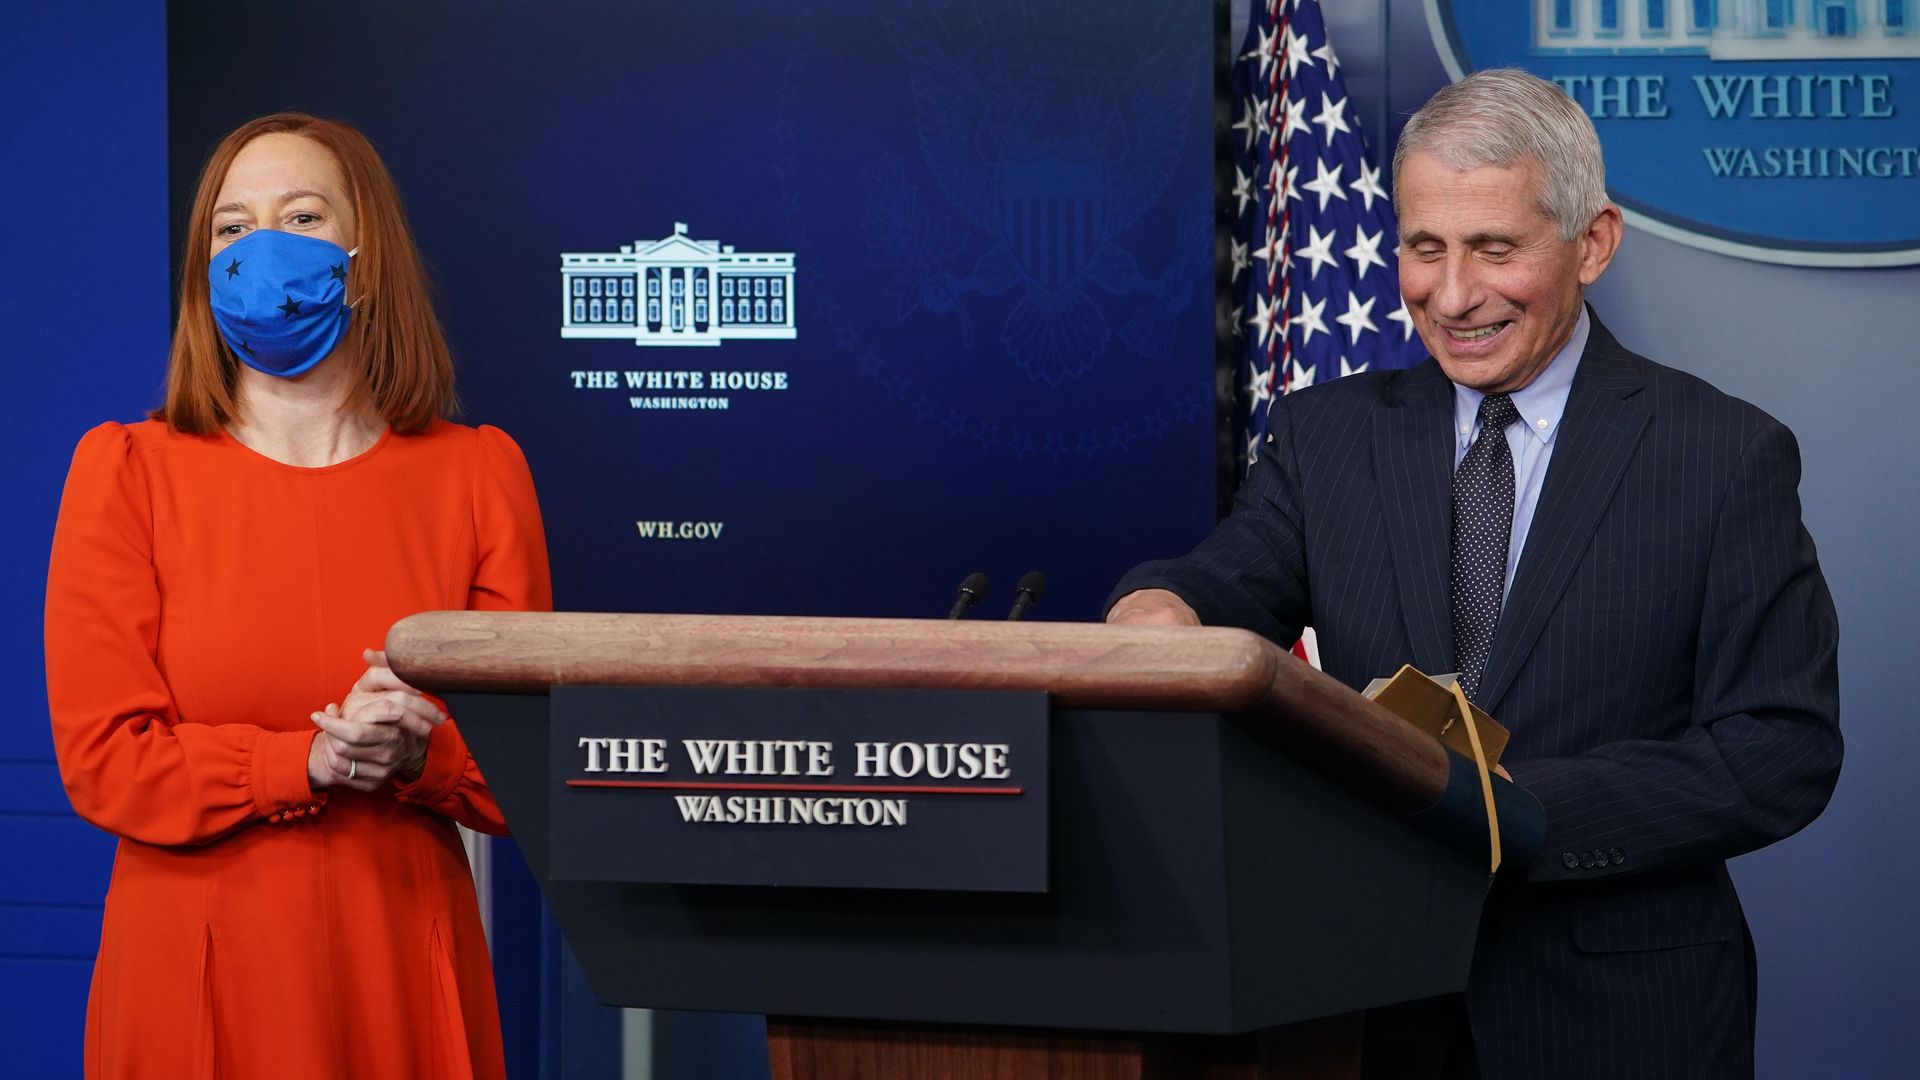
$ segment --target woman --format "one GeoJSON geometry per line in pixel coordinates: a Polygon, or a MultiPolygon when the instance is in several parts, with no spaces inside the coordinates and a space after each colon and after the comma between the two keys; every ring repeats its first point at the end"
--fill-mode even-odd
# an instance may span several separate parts
{"type": "Polygon", "coordinates": [[[503,820],[457,729],[434,700],[403,684],[376,649],[394,620],[426,609],[547,609],[551,601],[542,525],[525,458],[504,433],[445,422],[453,397],[451,362],[391,178],[365,138],[341,123],[287,113],[249,122],[222,141],[203,172],[193,204],[165,403],[146,423],[100,425],[80,441],[63,496],[49,571],[46,634],[49,697],[61,776],[79,814],[120,837],[90,996],[85,1052],[88,1077],[492,1077],[504,1075],[495,999],[473,884],[454,823],[500,835],[503,820]]]}

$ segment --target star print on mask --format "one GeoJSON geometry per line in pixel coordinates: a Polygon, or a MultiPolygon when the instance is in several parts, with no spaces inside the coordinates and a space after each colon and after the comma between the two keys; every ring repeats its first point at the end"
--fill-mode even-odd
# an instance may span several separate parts
{"type": "Polygon", "coordinates": [[[288,295],[284,304],[278,306],[278,309],[284,312],[288,319],[300,314],[300,302],[288,295]]]}
{"type": "Polygon", "coordinates": [[[234,259],[224,270],[230,280],[237,275],[242,264],[242,260],[234,259]]]}

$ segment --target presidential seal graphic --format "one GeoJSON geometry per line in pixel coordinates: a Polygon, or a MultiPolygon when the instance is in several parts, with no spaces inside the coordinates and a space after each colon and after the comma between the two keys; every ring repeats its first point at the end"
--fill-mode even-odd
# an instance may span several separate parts
{"type": "Polygon", "coordinates": [[[1695,247],[1766,262],[1815,266],[1886,266],[1920,264],[1920,127],[1920,34],[1912,0],[1534,0],[1526,17],[1514,18],[1516,5],[1502,0],[1426,0],[1429,28],[1452,77],[1489,67],[1517,66],[1555,82],[1586,110],[1599,131],[1607,160],[1610,194],[1634,226],[1695,247]]]}
{"type": "Polygon", "coordinates": [[[733,245],[689,237],[687,224],[675,222],[672,234],[657,241],[638,241],[607,253],[562,253],[562,339],[630,339],[638,346],[715,346],[737,340],[789,340],[797,338],[794,307],[795,255],[791,252],[738,252],[733,245]]]}
{"type": "Polygon", "coordinates": [[[1016,369],[1033,381],[1056,387],[1090,374],[1114,344],[1134,356],[1164,360],[1172,349],[1175,319],[1193,302],[1192,284],[1210,269],[1205,247],[1196,244],[1160,268],[1143,264],[1132,229],[1168,192],[1195,113],[1188,83],[1195,21],[1168,19],[1163,33],[1122,32],[1115,19],[1169,16],[1173,9],[1116,14],[1105,5],[1087,3],[1075,33],[1005,3],[969,5],[943,18],[930,11],[889,24],[915,108],[920,167],[933,184],[925,196],[909,178],[916,171],[894,157],[877,161],[866,177],[868,202],[862,217],[875,265],[893,272],[886,290],[904,316],[918,309],[958,321],[964,347],[973,348],[983,328],[1016,369]]]}

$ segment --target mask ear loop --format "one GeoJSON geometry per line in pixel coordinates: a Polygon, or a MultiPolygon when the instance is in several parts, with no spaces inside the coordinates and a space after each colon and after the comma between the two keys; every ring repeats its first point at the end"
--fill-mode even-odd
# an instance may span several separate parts
{"type": "MultiPolygon", "coordinates": [[[[364,292],[361,297],[348,302],[346,306],[350,310],[354,309],[357,305],[364,297],[364,292]]],[[[357,244],[354,248],[348,250],[347,254],[350,260],[357,255],[359,248],[357,244]]]]}

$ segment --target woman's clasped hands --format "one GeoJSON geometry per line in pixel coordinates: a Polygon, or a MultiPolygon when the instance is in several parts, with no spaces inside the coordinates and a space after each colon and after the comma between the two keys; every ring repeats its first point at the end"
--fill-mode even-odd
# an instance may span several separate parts
{"type": "Polygon", "coordinates": [[[310,714],[313,723],[321,729],[311,747],[308,766],[310,788],[315,791],[332,786],[341,786],[372,792],[392,776],[417,777],[424,762],[431,730],[448,718],[436,702],[399,679],[389,667],[384,651],[368,649],[361,654],[368,666],[342,701],[310,714]]]}

